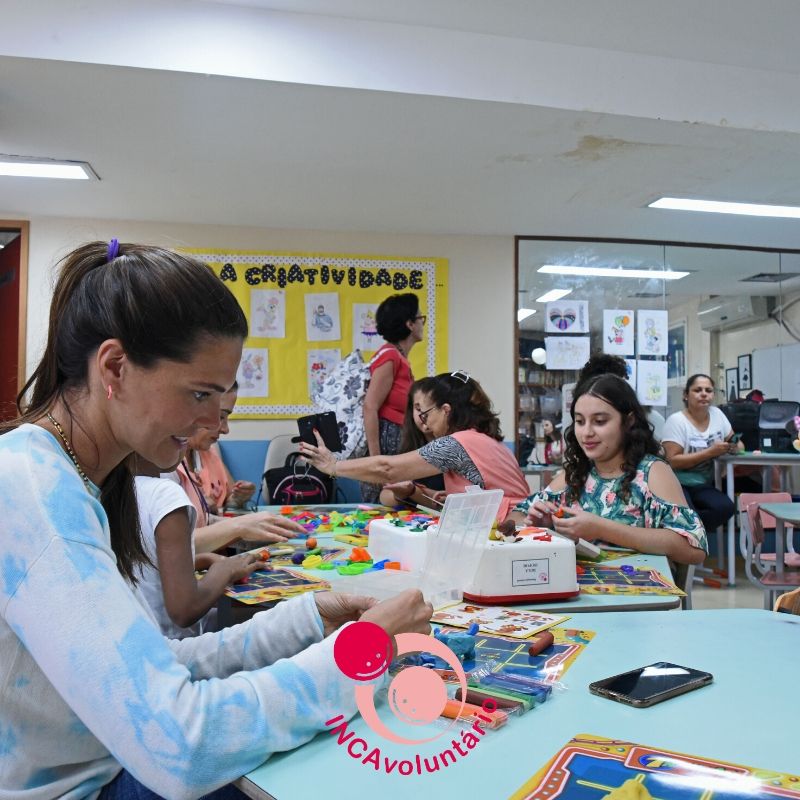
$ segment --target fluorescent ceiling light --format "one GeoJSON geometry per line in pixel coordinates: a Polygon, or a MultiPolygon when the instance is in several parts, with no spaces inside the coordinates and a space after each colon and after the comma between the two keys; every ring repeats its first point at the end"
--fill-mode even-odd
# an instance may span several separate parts
{"type": "Polygon", "coordinates": [[[534,309],[524,308],[520,308],[517,313],[518,322],[520,322],[538,312],[534,309]]]}
{"type": "Polygon", "coordinates": [[[647,207],[666,209],[756,216],[786,218],[800,218],[800,206],[786,206],[733,202],[727,202],[667,197],[663,197],[651,203],[647,207]]]}
{"type": "Polygon", "coordinates": [[[652,278],[660,278],[666,280],[675,280],[688,276],[690,272],[673,271],[658,269],[608,268],[562,265],[544,265],[537,270],[542,273],[583,276],[588,277],[637,278],[647,279],[652,278]]]}
{"type": "Polygon", "coordinates": [[[571,293],[572,289],[554,289],[544,294],[536,299],[536,302],[545,303],[555,301],[560,299],[571,293]]]}
{"type": "Polygon", "coordinates": [[[68,161],[60,161],[52,159],[28,158],[16,156],[0,155],[0,176],[66,179],[71,180],[96,180],[99,178],[87,162],[68,161]]]}

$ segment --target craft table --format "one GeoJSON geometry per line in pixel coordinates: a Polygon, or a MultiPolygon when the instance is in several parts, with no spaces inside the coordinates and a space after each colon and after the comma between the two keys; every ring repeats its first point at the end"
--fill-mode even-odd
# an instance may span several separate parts
{"type": "MultiPolygon", "coordinates": [[[[762,473],[762,487],[769,492],[770,482],[770,469],[777,466],[780,471],[781,491],[789,491],[789,468],[800,465],[800,453],[761,453],[743,452],[737,454],[721,456],[714,460],[715,486],[721,490],[722,464],[726,470],[726,493],[735,505],[734,476],[734,467],[738,465],[760,466],[762,473]]],[[[736,512],[727,523],[727,559],[720,548],[718,554],[718,562],[721,569],[727,571],[729,586],[735,586],[736,522],[736,512]]]]}
{"type": "MultiPolygon", "coordinates": [[[[562,679],[566,689],[521,717],[512,717],[504,728],[488,732],[468,755],[435,773],[402,777],[396,771],[389,775],[355,759],[326,731],[296,750],[277,755],[238,782],[239,787],[252,799],[302,800],[323,795],[329,800],[404,800],[409,797],[429,797],[444,800],[508,797],[576,734],[592,734],[775,771],[799,774],[800,768],[796,737],[790,735],[800,718],[800,695],[794,691],[800,634],[800,617],[752,609],[732,609],[680,613],[598,614],[582,618],[581,625],[597,634],[562,679]],[[645,709],[637,709],[589,694],[588,683],[661,660],[712,672],[714,684],[645,709]],[[761,725],[748,724],[748,706],[756,691],[760,708],[771,709],[761,725]]],[[[391,760],[438,753],[450,745],[452,734],[422,746],[397,745],[380,738],[357,717],[348,728],[391,760]]],[[[440,727],[414,728],[414,736],[435,735],[440,727]]],[[[388,720],[391,716],[383,705],[380,716],[388,720]]]]}

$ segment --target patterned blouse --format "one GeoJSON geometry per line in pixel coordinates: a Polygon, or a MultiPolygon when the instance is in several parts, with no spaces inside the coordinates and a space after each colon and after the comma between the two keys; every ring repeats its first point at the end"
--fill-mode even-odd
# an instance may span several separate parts
{"type": "MultiPolygon", "coordinates": [[[[623,476],[603,479],[593,467],[586,481],[579,504],[584,510],[604,518],[635,527],[672,529],[685,538],[695,547],[708,551],[706,533],[700,518],[692,508],[668,502],[656,496],[650,489],[648,479],[651,467],[658,459],[653,456],[645,456],[638,466],[635,478],[629,485],[630,497],[626,502],[619,497],[618,490],[623,476]]],[[[566,487],[560,491],[553,491],[547,488],[531,496],[514,509],[526,513],[535,500],[548,501],[557,505],[563,503],[566,487]]]]}

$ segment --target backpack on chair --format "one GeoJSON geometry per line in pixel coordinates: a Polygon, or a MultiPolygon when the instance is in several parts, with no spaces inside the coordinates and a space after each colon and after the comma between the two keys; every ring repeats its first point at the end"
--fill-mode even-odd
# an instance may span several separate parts
{"type": "Polygon", "coordinates": [[[367,454],[367,445],[363,414],[363,405],[371,375],[370,366],[387,345],[383,345],[368,362],[364,362],[361,351],[356,349],[335,365],[318,391],[312,394],[315,413],[331,412],[335,412],[340,439],[342,444],[341,459],[362,457],[367,454]]]}
{"type": "Polygon", "coordinates": [[[300,453],[291,453],[287,458],[284,466],[271,469],[264,473],[263,480],[266,484],[269,495],[269,502],[273,505],[311,505],[332,503],[333,494],[333,479],[308,464],[298,463],[300,453]]]}

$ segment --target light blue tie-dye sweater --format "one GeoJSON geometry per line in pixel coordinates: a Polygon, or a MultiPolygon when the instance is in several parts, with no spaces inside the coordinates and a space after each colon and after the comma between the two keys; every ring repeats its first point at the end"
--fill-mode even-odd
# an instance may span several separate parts
{"type": "Polygon", "coordinates": [[[179,641],[167,641],[117,570],[110,544],[107,518],[98,500],[89,495],[75,468],[54,437],[37,426],[25,425],[0,437],[0,799],[91,798],[125,766],[139,781],[168,798],[196,798],[252,770],[274,752],[291,749],[312,738],[332,716],[354,714],[353,685],[334,665],[332,636],[322,640],[322,625],[312,594],[288,601],[240,626],[179,641]]]}

